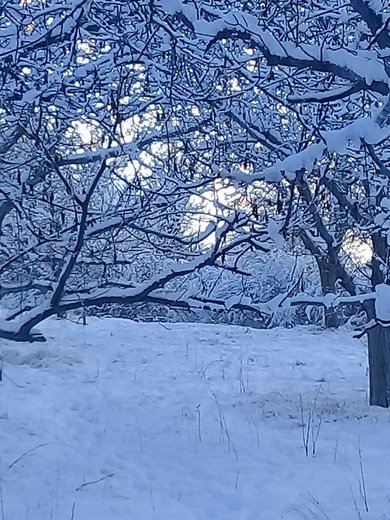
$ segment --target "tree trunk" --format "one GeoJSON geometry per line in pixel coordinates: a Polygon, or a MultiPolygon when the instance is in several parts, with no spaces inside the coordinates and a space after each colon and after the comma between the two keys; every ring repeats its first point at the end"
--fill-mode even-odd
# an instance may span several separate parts
{"type": "Polygon", "coordinates": [[[390,407],[390,328],[377,325],[368,331],[368,351],[369,373],[370,405],[375,406],[390,407]]]}
{"type": "MultiPolygon", "coordinates": [[[[330,263],[317,258],[317,262],[319,270],[320,275],[321,285],[323,295],[331,293],[336,294],[337,270],[337,266],[330,263]]],[[[325,308],[325,328],[337,328],[340,323],[339,317],[336,308],[325,308]]]]}
{"type": "MultiPolygon", "coordinates": [[[[368,350],[369,372],[370,398],[370,405],[385,407],[390,407],[390,329],[377,324],[376,326],[368,331],[368,350]]],[[[374,289],[379,284],[386,282],[387,276],[384,267],[388,265],[389,249],[386,237],[373,233],[372,238],[373,250],[371,282],[374,289]]],[[[376,320],[375,303],[366,303],[365,308],[369,320],[376,320]]]]}

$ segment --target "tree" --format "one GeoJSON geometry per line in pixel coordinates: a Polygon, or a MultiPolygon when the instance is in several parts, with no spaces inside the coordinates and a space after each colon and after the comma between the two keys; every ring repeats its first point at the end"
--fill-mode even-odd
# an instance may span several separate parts
{"type": "Polygon", "coordinates": [[[308,250],[314,255],[318,263],[325,288],[333,293],[341,287],[351,295],[349,302],[362,300],[371,326],[367,329],[370,370],[370,404],[388,407],[390,403],[390,330],[377,314],[375,306],[376,289],[389,281],[389,151],[389,60],[388,3],[356,0],[343,3],[336,1],[317,3],[286,1],[276,2],[235,2],[227,6],[226,2],[213,3],[212,15],[194,24],[195,30],[203,34],[205,56],[225,55],[229,65],[230,79],[239,84],[240,94],[231,109],[232,119],[245,133],[246,153],[252,165],[249,172],[228,171],[227,176],[242,184],[254,185],[260,181],[266,181],[291,194],[284,207],[285,232],[297,232],[308,250]],[[371,244],[372,258],[367,286],[361,288],[348,270],[342,241],[349,232],[371,244]],[[362,298],[362,293],[368,291],[371,296],[362,298]]]}
{"type": "MultiPolygon", "coordinates": [[[[211,213],[209,202],[196,207],[193,200],[207,201],[208,194],[215,192],[218,170],[214,167],[221,153],[221,136],[215,113],[208,100],[192,99],[187,93],[194,85],[206,92],[216,87],[208,65],[197,52],[197,41],[188,42],[185,34],[193,29],[187,20],[175,20],[170,10],[154,2],[79,1],[68,4],[55,0],[45,3],[28,0],[15,5],[8,3],[0,10],[0,59],[2,88],[0,98],[0,294],[2,305],[11,311],[0,325],[0,337],[21,341],[45,339],[32,329],[49,316],[69,310],[112,303],[153,302],[185,307],[193,305],[223,305],[222,300],[209,302],[207,298],[174,290],[174,281],[206,266],[222,268],[226,255],[247,246],[267,250],[268,232],[242,211],[226,207],[216,202],[211,213]],[[202,220],[202,230],[187,225],[194,215],[202,220]]],[[[236,307],[244,306],[237,297],[236,307]]]]}
{"type": "Polygon", "coordinates": [[[390,336],[386,313],[378,313],[378,290],[384,296],[388,282],[390,193],[389,130],[390,113],[388,3],[369,0],[329,1],[321,3],[291,1],[160,0],[129,2],[81,0],[70,4],[25,0],[16,7],[6,4],[0,14],[1,59],[0,128],[0,284],[4,305],[13,307],[9,320],[1,323],[0,338],[33,339],[32,327],[51,314],[68,309],[114,302],[158,301],[178,306],[223,304],[200,294],[178,293],[176,280],[206,266],[236,270],[240,257],[253,247],[268,250],[272,239],[298,239],[317,262],[325,296],[316,302],[326,306],[328,324],[336,323],[335,303],[362,302],[369,321],[370,404],[390,406],[390,336]],[[348,265],[345,243],[351,236],[367,243],[373,252],[364,287],[348,265]],[[233,201],[221,195],[221,190],[233,190],[233,201]],[[146,267],[139,278],[135,264],[146,267]]]}

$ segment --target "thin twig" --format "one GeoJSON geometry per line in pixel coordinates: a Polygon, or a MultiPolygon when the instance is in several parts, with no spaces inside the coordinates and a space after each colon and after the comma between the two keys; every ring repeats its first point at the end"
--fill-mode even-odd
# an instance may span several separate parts
{"type": "Polygon", "coordinates": [[[48,445],[50,443],[43,443],[25,452],[21,455],[8,466],[8,469],[10,469],[15,465],[22,459],[26,456],[30,454],[38,449],[48,445]]]}
{"type": "Polygon", "coordinates": [[[110,473],[112,474],[109,474],[96,480],[83,483],[82,485],[75,489],[75,491],[78,491],[87,486],[95,484],[105,480],[114,476],[114,473],[110,473]]]}
{"type": "Polygon", "coordinates": [[[359,435],[359,462],[361,478],[360,488],[360,492],[362,496],[366,511],[367,512],[369,512],[368,503],[367,493],[365,479],[363,464],[362,456],[361,443],[361,438],[359,435]]]}
{"type": "Polygon", "coordinates": [[[159,325],[166,330],[171,331],[172,329],[168,327],[161,322],[157,322],[158,324],[159,325]]]}
{"type": "Polygon", "coordinates": [[[4,372],[4,369],[2,372],[2,376],[7,378],[10,381],[18,388],[25,388],[25,386],[23,385],[21,385],[17,383],[9,376],[4,372]]]}

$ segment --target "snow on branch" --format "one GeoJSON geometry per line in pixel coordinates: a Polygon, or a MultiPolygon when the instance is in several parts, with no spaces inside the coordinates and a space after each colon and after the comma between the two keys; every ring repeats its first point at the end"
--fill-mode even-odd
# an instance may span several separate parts
{"type": "Polygon", "coordinates": [[[284,159],[277,160],[274,165],[254,174],[248,174],[242,171],[224,172],[223,175],[245,184],[250,184],[255,181],[264,180],[271,182],[278,182],[285,178],[292,180],[296,177],[297,172],[304,170],[310,173],[326,152],[343,154],[347,152],[347,148],[350,144],[358,148],[363,140],[368,145],[376,144],[386,139],[390,136],[390,127],[388,126],[381,128],[377,123],[375,118],[361,118],[341,129],[327,131],[322,133],[323,142],[314,143],[309,145],[302,151],[290,155],[284,159]]]}
{"type": "MultiPolygon", "coordinates": [[[[56,284],[48,288],[44,303],[28,311],[12,322],[4,320],[0,321],[0,337],[22,341],[44,339],[40,336],[34,337],[32,329],[40,322],[56,313],[92,306],[101,306],[107,304],[131,304],[164,301],[172,303],[172,292],[170,297],[166,296],[166,286],[174,280],[192,273],[204,267],[216,265],[218,260],[234,250],[249,242],[253,246],[266,250],[266,245],[261,243],[261,238],[266,241],[268,234],[264,232],[258,232],[258,242],[253,234],[243,234],[231,240],[227,240],[227,236],[238,226],[245,226],[247,219],[240,212],[224,219],[224,223],[216,228],[210,226],[202,236],[207,239],[212,232],[214,236],[213,243],[208,250],[189,261],[181,262],[172,262],[166,269],[142,283],[133,284],[129,287],[123,284],[109,288],[103,287],[69,294],[65,293],[65,286],[74,266],[76,256],[75,249],[64,266],[56,284]]],[[[175,306],[187,306],[204,304],[211,305],[212,301],[192,295],[185,299],[180,295],[175,306]]],[[[241,308],[248,304],[241,301],[230,302],[230,307],[241,308]]]]}
{"type": "Polygon", "coordinates": [[[290,67],[298,69],[308,69],[314,71],[331,73],[341,78],[352,82],[354,86],[359,85],[363,88],[385,95],[389,93],[389,79],[384,66],[378,61],[376,52],[368,50],[355,51],[344,49],[329,49],[326,45],[308,44],[297,44],[286,41],[280,41],[272,32],[262,29],[259,25],[257,17],[243,12],[238,11],[222,14],[219,20],[211,22],[203,20],[197,20],[193,22],[197,34],[205,39],[208,49],[217,41],[226,38],[236,37],[250,42],[258,47],[266,59],[269,65],[276,65],[290,67]]]}

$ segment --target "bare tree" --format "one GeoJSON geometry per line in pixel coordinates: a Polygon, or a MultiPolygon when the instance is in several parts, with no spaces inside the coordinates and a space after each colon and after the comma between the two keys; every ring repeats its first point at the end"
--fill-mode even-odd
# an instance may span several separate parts
{"type": "Polygon", "coordinates": [[[247,172],[231,171],[226,175],[234,181],[252,186],[261,181],[273,183],[282,191],[290,187],[290,195],[285,202],[286,231],[298,233],[306,247],[316,258],[326,292],[337,292],[342,288],[350,294],[349,302],[364,300],[364,306],[371,326],[367,329],[370,367],[370,401],[372,405],[390,406],[390,331],[375,309],[376,287],[389,281],[388,209],[389,191],[389,66],[388,49],[390,45],[387,18],[388,2],[372,2],[364,0],[352,0],[346,3],[334,0],[322,3],[281,1],[226,4],[222,2],[214,6],[209,18],[193,25],[203,36],[206,56],[224,54],[229,63],[230,78],[240,85],[240,94],[234,104],[232,120],[245,131],[245,150],[252,166],[247,172]],[[342,241],[349,232],[367,241],[372,249],[372,260],[366,286],[362,288],[348,270],[342,241]],[[362,297],[362,293],[369,291],[370,297],[362,297]]]}
{"type": "MultiPolygon", "coordinates": [[[[198,52],[196,39],[190,42],[186,35],[193,29],[186,19],[175,21],[170,10],[153,2],[82,1],[67,5],[60,1],[5,4],[0,13],[0,55],[2,88],[0,99],[0,297],[9,315],[0,323],[0,337],[22,341],[44,339],[33,331],[33,327],[51,315],[74,309],[111,303],[151,302],[184,307],[204,305],[223,306],[224,302],[177,290],[172,282],[206,266],[225,268],[225,257],[246,247],[267,249],[268,232],[241,210],[227,207],[215,197],[218,172],[214,165],[218,163],[223,137],[218,126],[220,115],[209,102],[210,88],[215,89],[209,63],[198,52]],[[188,94],[195,85],[203,95],[196,99],[188,94]]],[[[237,297],[237,307],[245,306],[237,297]]]]}

